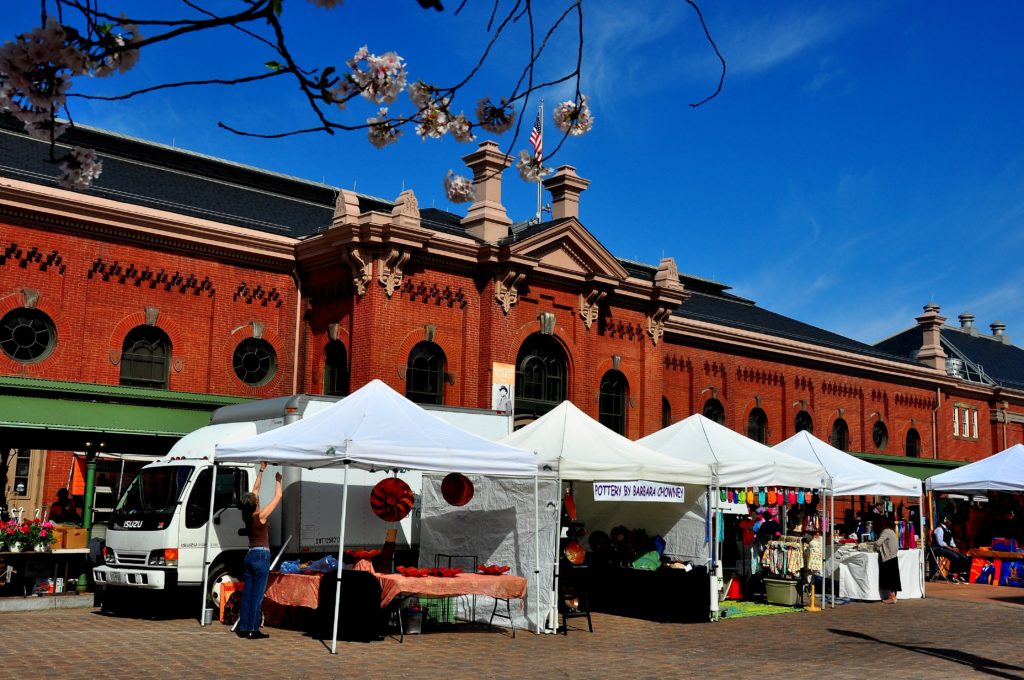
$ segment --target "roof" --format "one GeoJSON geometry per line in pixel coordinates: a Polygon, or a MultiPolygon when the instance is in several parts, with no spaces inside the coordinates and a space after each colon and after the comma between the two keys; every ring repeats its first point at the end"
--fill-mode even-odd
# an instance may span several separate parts
{"type": "MultiPolygon", "coordinates": [[[[1017,389],[1024,389],[1024,350],[1014,345],[1005,343],[1000,339],[984,334],[972,334],[969,330],[944,325],[941,329],[941,338],[948,355],[954,356],[958,353],[965,357],[986,375],[1000,385],[1017,389]]],[[[913,357],[922,345],[922,330],[915,326],[901,332],[876,344],[877,349],[906,357],[913,357]]]]}
{"type": "MultiPolygon", "coordinates": [[[[103,174],[83,193],[118,201],[298,238],[318,232],[330,225],[338,190],[333,187],[81,125],[77,125],[65,133],[58,142],[58,156],[76,145],[95,149],[103,161],[103,174]]],[[[41,184],[56,185],[57,168],[48,161],[48,143],[30,138],[23,132],[19,122],[9,115],[0,115],[0,176],[41,184]]],[[[360,210],[391,210],[391,203],[367,196],[360,196],[360,210]]]]}

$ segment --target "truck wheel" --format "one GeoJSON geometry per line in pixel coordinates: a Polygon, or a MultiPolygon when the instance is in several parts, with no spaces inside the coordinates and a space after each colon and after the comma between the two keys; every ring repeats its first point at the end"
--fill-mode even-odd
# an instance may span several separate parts
{"type": "Polygon", "coordinates": [[[215,611],[219,611],[221,604],[220,600],[221,590],[221,585],[225,583],[238,582],[242,580],[240,571],[236,565],[221,564],[211,569],[207,596],[208,602],[210,602],[215,611]]]}

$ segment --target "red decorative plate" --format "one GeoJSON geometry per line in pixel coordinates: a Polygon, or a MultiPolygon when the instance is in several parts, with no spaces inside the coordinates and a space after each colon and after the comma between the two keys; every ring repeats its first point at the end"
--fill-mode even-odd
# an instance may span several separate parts
{"type": "Polygon", "coordinates": [[[376,515],[385,521],[392,522],[400,521],[410,513],[414,505],[415,497],[410,487],[402,479],[391,477],[378,482],[373,488],[370,495],[370,502],[371,508],[376,515]]]}
{"type": "Polygon", "coordinates": [[[411,577],[424,577],[430,575],[431,569],[423,569],[412,567],[398,566],[397,571],[404,576],[411,577]]]}
{"type": "Polygon", "coordinates": [[[346,550],[345,553],[351,556],[358,561],[359,560],[368,559],[372,559],[376,557],[381,553],[381,549],[375,549],[373,550],[346,550]]]}
{"type": "Polygon", "coordinates": [[[442,577],[449,578],[454,577],[463,572],[462,568],[432,568],[426,570],[430,576],[442,577]]]}
{"type": "Polygon", "coordinates": [[[511,570],[510,566],[489,565],[481,564],[478,567],[478,572],[485,575],[501,575],[511,570]]]}

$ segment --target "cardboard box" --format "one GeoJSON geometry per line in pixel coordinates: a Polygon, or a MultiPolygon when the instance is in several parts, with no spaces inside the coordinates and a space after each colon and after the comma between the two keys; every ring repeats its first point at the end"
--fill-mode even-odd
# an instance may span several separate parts
{"type": "Polygon", "coordinates": [[[73,549],[86,548],[88,545],[88,533],[84,528],[70,527],[60,527],[62,538],[57,539],[63,544],[59,547],[66,549],[73,549]]]}

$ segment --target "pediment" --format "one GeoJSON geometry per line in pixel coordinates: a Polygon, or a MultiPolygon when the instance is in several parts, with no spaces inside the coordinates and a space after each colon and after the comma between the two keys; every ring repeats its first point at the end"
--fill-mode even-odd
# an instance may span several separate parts
{"type": "Polygon", "coordinates": [[[512,246],[510,254],[528,258],[537,262],[535,271],[581,280],[601,279],[611,283],[628,279],[628,273],[607,249],[575,219],[568,219],[521,240],[512,246]]]}

